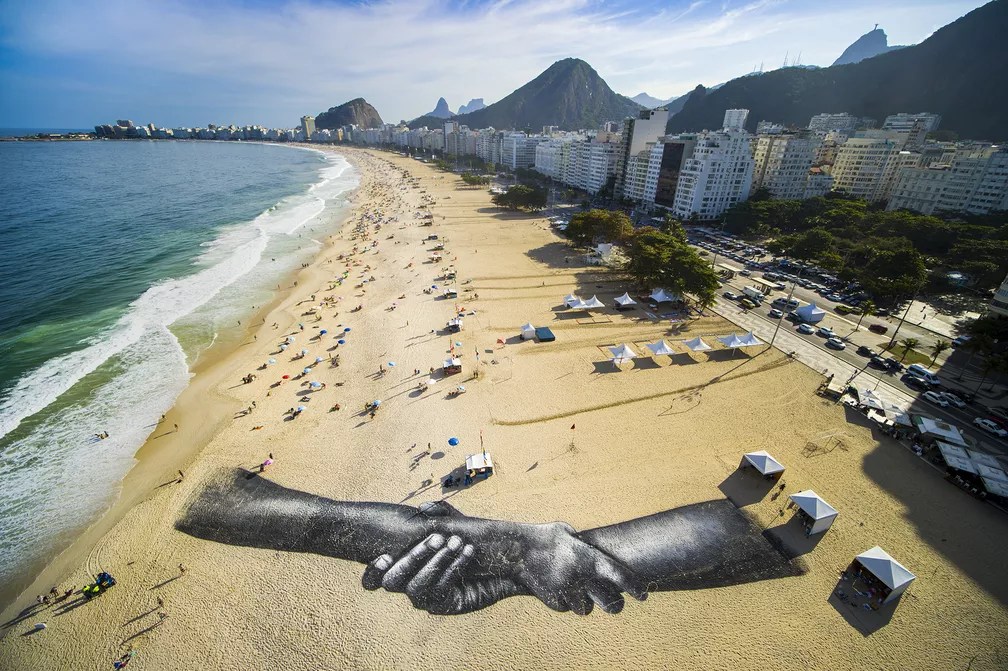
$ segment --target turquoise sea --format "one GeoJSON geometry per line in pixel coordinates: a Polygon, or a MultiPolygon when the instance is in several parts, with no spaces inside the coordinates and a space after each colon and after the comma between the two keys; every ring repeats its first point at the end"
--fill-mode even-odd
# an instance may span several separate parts
{"type": "Polygon", "coordinates": [[[188,382],[189,368],[211,344],[236,332],[238,322],[272,299],[279,280],[320,250],[320,240],[335,230],[348,193],[357,183],[357,175],[342,157],[286,147],[243,143],[150,141],[0,142],[0,417],[0,585],[27,586],[34,568],[60,549],[110,505],[137,449],[188,382]],[[93,436],[105,430],[111,435],[103,441],[93,436]]]}

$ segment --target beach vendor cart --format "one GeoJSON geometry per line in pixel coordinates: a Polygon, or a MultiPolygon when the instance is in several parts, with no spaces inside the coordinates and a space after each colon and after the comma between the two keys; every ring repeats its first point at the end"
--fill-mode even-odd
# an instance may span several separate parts
{"type": "Polygon", "coordinates": [[[462,371],[462,364],[460,359],[455,358],[444,360],[443,369],[445,375],[449,375],[460,374],[462,371]]]}
{"type": "Polygon", "coordinates": [[[494,472],[494,467],[491,455],[487,452],[483,452],[478,454],[468,455],[466,458],[466,476],[467,484],[476,479],[485,479],[490,477],[494,472]]]}
{"type": "Polygon", "coordinates": [[[455,317],[447,322],[447,329],[449,333],[457,333],[463,330],[463,319],[460,317],[455,317]]]}

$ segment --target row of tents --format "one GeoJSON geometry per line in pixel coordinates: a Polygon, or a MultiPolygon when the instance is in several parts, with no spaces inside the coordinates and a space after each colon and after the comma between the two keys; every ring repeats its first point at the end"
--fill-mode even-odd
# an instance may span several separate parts
{"type": "MultiPolygon", "coordinates": [[[[874,583],[882,593],[881,603],[885,604],[895,601],[917,577],[879,546],[875,546],[856,556],[852,564],[854,572],[874,583]]],[[[838,515],[838,511],[813,490],[805,490],[789,495],[789,499],[799,510],[809,535],[822,533],[830,528],[838,515]]],[[[773,479],[780,478],[786,467],[764,450],[743,454],[740,468],[753,468],[765,477],[773,479]]]]}
{"type": "MultiPolygon", "coordinates": [[[[596,310],[605,308],[605,304],[594,295],[590,299],[584,300],[572,293],[564,297],[563,301],[567,308],[581,310],[596,310]]],[[[663,289],[654,289],[647,299],[656,304],[668,302],[676,303],[683,300],[683,296],[668,293],[663,289]]],[[[632,307],[638,303],[626,292],[614,299],[614,307],[618,310],[632,309],[632,307]]]]}
{"type": "MultiPolygon", "coordinates": [[[[723,344],[726,349],[746,348],[765,344],[750,331],[744,335],[732,334],[725,336],[720,336],[716,339],[723,344]]],[[[627,343],[609,348],[614,363],[618,366],[639,356],[627,343]]],[[[664,339],[655,343],[644,345],[651,352],[650,356],[671,356],[677,353],[664,339]]],[[[699,336],[690,340],[685,340],[681,343],[692,352],[700,352],[714,349],[699,336]]]]}

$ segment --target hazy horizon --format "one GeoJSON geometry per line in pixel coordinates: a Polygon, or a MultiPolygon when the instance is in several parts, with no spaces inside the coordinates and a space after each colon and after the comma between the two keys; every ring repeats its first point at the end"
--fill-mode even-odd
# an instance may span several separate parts
{"type": "Polygon", "coordinates": [[[587,61],[616,92],[629,96],[644,92],[661,100],[683,94],[699,84],[712,85],[741,76],[761,66],[768,72],[800,56],[800,64],[827,66],[876,23],[887,32],[890,45],[913,45],[985,2],[921,0],[895,0],[881,7],[865,0],[853,0],[842,7],[789,0],[634,2],[601,3],[583,0],[537,3],[526,0],[438,4],[431,2],[273,2],[262,0],[161,3],[154,0],[91,2],[13,0],[0,9],[0,128],[86,128],[123,118],[166,126],[202,126],[209,123],[293,127],[301,115],[314,114],[357,97],[366,98],[388,123],[411,119],[431,111],[442,95],[453,110],[477,97],[491,105],[559,60],[572,56],[587,61]]]}

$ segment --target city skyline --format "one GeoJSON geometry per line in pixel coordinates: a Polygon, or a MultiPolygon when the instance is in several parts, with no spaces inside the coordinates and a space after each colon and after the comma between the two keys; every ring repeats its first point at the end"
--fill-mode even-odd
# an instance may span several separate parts
{"type": "Polygon", "coordinates": [[[446,7],[432,3],[235,3],[225,0],[208,4],[140,2],[70,3],[54,0],[40,3],[9,2],[0,15],[0,84],[6,93],[0,105],[0,127],[86,127],[124,116],[167,126],[227,123],[293,127],[303,114],[314,114],[359,96],[368,99],[387,122],[412,119],[431,110],[442,95],[453,109],[475,97],[494,103],[560,59],[575,56],[589,62],[616,92],[631,96],[642,91],[661,99],[683,94],[699,84],[714,85],[760,67],[770,71],[801,56],[801,64],[828,66],[847,46],[878,23],[887,32],[890,44],[915,44],[984,2],[896,2],[880,7],[864,2],[847,3],[843,9],[789,1],[634,3],[599,3],[576,0],[545,5],[528,2],[456,3],[446,7]]]}

